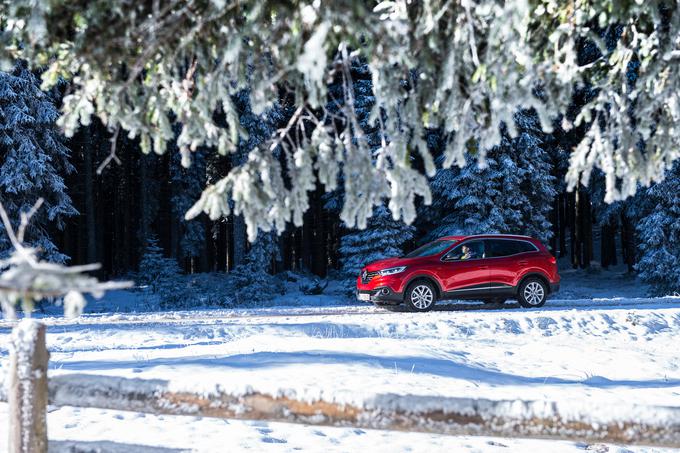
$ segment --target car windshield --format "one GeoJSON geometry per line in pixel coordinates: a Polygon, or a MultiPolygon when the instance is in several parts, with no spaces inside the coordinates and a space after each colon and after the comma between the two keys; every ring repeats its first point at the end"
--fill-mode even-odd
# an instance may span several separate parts
{"type": "Polygon", "coordinates": [[[442,252],[449,247],[457,241],[451,240],[437,240],[426,244],[416,249],[405,256],[406,258],[421,257],[435,255],[442,252]]]}

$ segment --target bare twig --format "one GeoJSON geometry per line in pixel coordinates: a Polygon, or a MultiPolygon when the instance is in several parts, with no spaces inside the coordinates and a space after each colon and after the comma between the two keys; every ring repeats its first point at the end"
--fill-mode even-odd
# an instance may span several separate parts
{"type": "Polygon", "coordinates": [[[278,132],[277,136],[270,146],[270,151],[274,151],[281,143],[290,130],[295,124],[305,107],[304,103],[296,110],[286,126],[278,132]]]}
{"type": "Polygon", "coordinates": [[[189,68],[186,73],[183,83],[183,86],[187,94],[187,98],[191,98],[193,94],[193,90],[195,85],[195,81],[194,76],[196,70],[198,59],[194,56],[189,68]]]}
{"type": "Polygon", "coordinates": [[[9,218],[1,202],[0,203],[0,217],[3,223],[7,234],[13,247],[16,249],[17,247],[21,247],[21,243],[18,239],[15,234],[9,218]]]}
{"type": "Polygon", "coordinates": [[[121,160],[117,157],[116,153],[116,149],[118,136],[120,129],[120,125],[118,125],[115,130],[113,136],[110,140],[111,144],[110,152],[106,159],[99,165],[96,171],[97,175],[101,175],[102,172],[107,165],[113,160],[119,165],[121,165],[121,160]]]}
{"type": "Polygon", "coordinates": [[[44,198],[39,198],[31,209],[27,212],[21,212],[21,222],[19,228],[17,232],[17,239],[19,243],[23,243],[26,229],[30,221],[33,216],[42,205],[44,201],[44,198]]]}

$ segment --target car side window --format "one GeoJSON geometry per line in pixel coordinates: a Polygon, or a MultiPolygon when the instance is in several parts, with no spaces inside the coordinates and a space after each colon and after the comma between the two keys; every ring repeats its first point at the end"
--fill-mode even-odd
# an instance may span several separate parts
{"type": "Polygon", "coordinates": [[[484,241],[478,240],[474,241],[465,242],[456,247],[445,255],[443,258],[444,261],[462,261],[472,259],[481,259],[486,257],[485,252],[485,246],[484,241]]]}
{"type": "Polygon", "coordinates": [[[525,241],[524,241],[492,239],[487,241],[487,257],[501,257],[510,256],[525,252],[536,251],[535,246],[525,241]]]}
{"type": "Polygon", "coordinates": [[[514,241],[504,240],[487,240],[488,257],[503,257],[512,255],[516,253],[515,248],[513,245],[514,241]]]}
{"type": "Polygon", "coordinates": [[[537,251],[537,247],[531,243],[526,241],[516,241],[518,248],[519,249],[517,253],[519,253],[532,252],[537,251]]]}

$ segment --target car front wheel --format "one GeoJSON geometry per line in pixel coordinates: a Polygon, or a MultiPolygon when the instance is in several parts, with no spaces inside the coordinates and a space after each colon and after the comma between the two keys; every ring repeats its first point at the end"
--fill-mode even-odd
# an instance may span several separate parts
{"type": "Polygon", "coordinates": [[[548,289],[545,283],[541,280],[537,278],[529,278],[523,282],[520,286],[518,294],[518,301],[521,306],[525,308],[537,308],[544,305],[548,294],[548,289]]]}
{"type": "Polygon", "coordinates": [[[418,281],[411,285],[407,291],[405,301],[410,310],[416,312],[425,312],[432,309],[436,301],[436,293],[432,284],[425,281],[418,281]]]}

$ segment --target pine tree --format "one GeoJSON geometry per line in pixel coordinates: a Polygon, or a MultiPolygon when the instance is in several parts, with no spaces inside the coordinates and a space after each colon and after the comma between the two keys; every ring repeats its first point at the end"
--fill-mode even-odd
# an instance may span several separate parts
{"type": "MultiPolygon", "coordinates": [[[[54,124],[59,115],[53,98],[47,93],[40,90],[40,81],[27,67],[25,62],[19,61],[11,73],[0,72],[0,198],[11,219],[19,219],[19,212],[29,210],[40,197],[45,199],[44,205],[33,218],[27,233],[26,242],[40,249],[43,258],[56,262],[64,262],[69,258],[58,251],[49,234],[52,227],[64,229],[64,219],[77,213],[66,190],[63,176],[75,170],[69,161],[69,151],[64,145],[62,137],[54,124]]],[[[4,229],[0,224],[0,253],[6,252],[9,248],[4,229]]]]}
{"type": "Polygon", "coordinates": [[[237,303],[258,301],[262,301],[275,296],[277,294],[282,294],[284,289],[281,280],[270,274],[272,260],[276,256],[277,246],[276,235],[272,232],[264,232],[260,231],[255,241],[245,256],[244,262],[228,274],[234,289],[233,296],[237,303]]]}
{"type": "Polygon", "coordinates": [[[138,228],[136,233],[138,243],[140,247],[139,253],[142,254],[147,240],[151,235],[152,225],[157,218],[160,210],[161,192],[161,178],[159,174],[160,161],[157,156],[151,155],[140,155],[139,166],[140,173],[139,182],[139,190],[140,196],[138,210],[138,228]]]}
{"type": "MultiPolygon", "coordinates": [[[[246,133],[241,135],[235,152],[230,155],[232,166],[243,165],[247,160],[250,152],[263,144],[276,128],[286,121],[284,110],[278,104],[274,104],[270,109],[259,115],[253,112],[250,100],[250,89],[241,91],[231,98],[240,117],[240,125],[246,133]]],[[[233,259],[236,266],[244,264],[247,259],[246,246],[247,241],[246,232],[246,225],[242,215],[234,217],[234,252],[233,259]]],[[[259,247],[269,246],[267,252],[271,258],[277,251],[277,243],[266,240],[259,247]]]]}
{"type": "Polygon", "coordinates": [[[486,166],[482,167],[474,159],[470,161],[462,168],[453,167],[449,169],[439,169],[431,184],[433,195],[433,205],[427,211],[435,228],[427,235],[427,239],[434,239],[441,236],[461,234],[497,233],[506,231],[507,227],[501,207],[497,203],[502,194],[498,165],[493,157],[487,155],[486,166]]]}
{"type": "MultiPolygon", "coordinates": [[[[234,268],[229,274],[230,283],[234,290],[233,296],[237,303],[248,301],[263,301],[283,292],[282,282],[271,274],[273,260],[279,251],[276,235],[272,232],[265,232],[259,231],[256,240],[247,248],[246,226],[242,216],[235,216],[233,226],[234,268]]],[[[262,145],[275,129],[286,122],[286,113],[278,104],[274,104],[270,109],[259,115],[254,112],[250,103],[249,90],[242,90],[232,98],[234,105],[240,116],[240,124],[245,132],[240,138],[236,151],[230,156],[232,165],[241,165],[247,161],[249,153],[254,149],[262,145]]]]}
{"type": "Polygon", "coordinates": [[[204,149],[192,153],[192,165],[188,168],[184,168],[181,164],[181,157],[179,152],[174,152],[170,167],[170,173],[172,188],[171,204],[174,221],[179,221],[179,258],[194,258],[200,256],[205,245],[205,229],[201,219],[184,220],[184,216],[199,196],[206,182],[206,162],[204,149]]]}
{"type": "Polygon", "coordinates": [[[341,237],[341,245],[339,250],[341,257],[342,272],[352,277],[356,277],[363,266],[373,261],[384,258],[401,256],[403,251],[403,245],[413,238],[415,228],[406,225],[402,222],[393,220],[391,213],[385,206],[377,206],[368,222],[367,228],[363,230],[351,230],[341,237]]]}
{"type": "MultiPolygon", "coordinates": [[[[415,228],[400,221],[393,220],[392,215],[385,205],[374,207],[373,214],[364,230],[348,229],[340,240],[340,262],[343,273],[354,278],[363,266],[378,259],[402,255],[404,244],[413,238],[415,228]]],[[[365,61],[357,59],[352,61],[351,71],[354,105],[358,122],[364,139],[369,147],[374,150],[381,146],[381,134],[378,125],[370,123],[370,114],[375,102],[372,87],[371,74],[365,61]]],[[[329,90],[331,100],[327,105],[328,111],[339,116],[339,121],[343,122],[342,109],[346,100],[343,83],[341,79],[330,85],[329,90]]],[[[338,212],[342,205],[343,191],[339,189],[326,197],[326,209],[338,212]]]]}
{"type": "Polygon", "coordinates": [[[657,184],[648,189],[644,195],[651,208],[648,214],[641,219],[637,226],[640,243],[640,259],[635,267],[638,271],[641,279],[652,286],[652,292],[657,295],[666,295],[680,293],[680,164],[676,163],[663,182],[657,184]]]}
{"type": "MultiPolygon", "coordinates": [[[[511,141],[509,150],[517,167],[517,172],[512,175],[519,179],[518,192],[524,195],[526,201],[521,203],[517,206],[520,212],[520,223],[515,227],[510,227],[513,232],[526,234],[547,243],[552,235],[552,226],[549,217],[557,191],[557,179],[552,175],[553,171],[550,152],[545,135],[542,130],[537,115],[532,111],[519,111],[515,116],[515,121],[520,135],[511,141]]],[[[516,201],[509,197],[505,199],[510,203],[509,209],[516,201]]]]}
{"type": "Polygon", "coordinates": [[[158,239],[154,236],[150,236],[146,242],[146,246],[139,265],[139,271],[137,275],[138,283],[149,286],[152,293],[158,295],[161,300],[161,306],[167,307],[171,306],[175,306],[177,301],[182,299],[182,293],[186,286],[181,281],[181,271],[176,260],[165,256],[163,250],[158,243],[158,239]]]}
{"type": "Polygon", "coordinates": [[[474,156],[468,156],[468,163],[462,168],[439,169],[431,183],[433,194],[433,206],[425,211],[434,228],[427,237],[431,239],[447,235],[460,234],[505,233],[526,234],[547,242],[552,232],[548,217],[556,191],[549,155],[543,147],[543,134],[540,130],[536,115],[528,112],[518,112],[515,116],[518,136],[512,140],[504,130],[500,144],[488,151],[484,165],[479,165],[474,156]]]}

